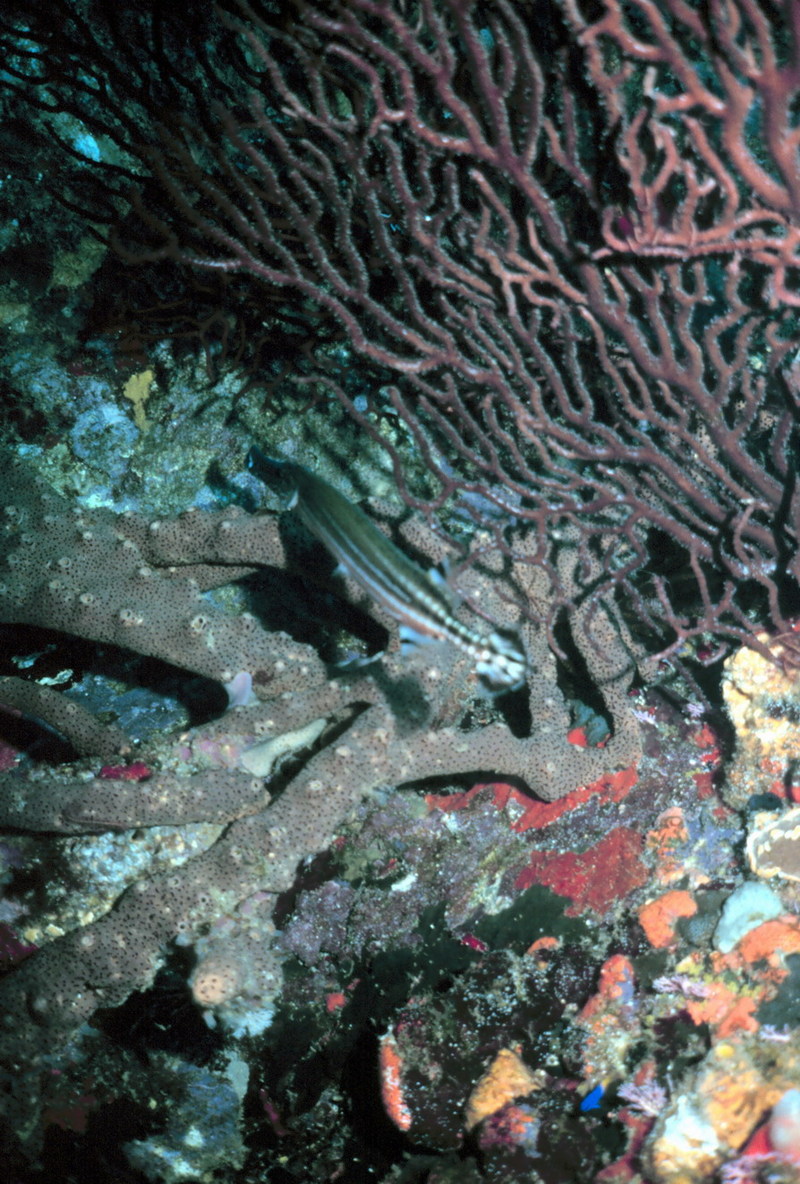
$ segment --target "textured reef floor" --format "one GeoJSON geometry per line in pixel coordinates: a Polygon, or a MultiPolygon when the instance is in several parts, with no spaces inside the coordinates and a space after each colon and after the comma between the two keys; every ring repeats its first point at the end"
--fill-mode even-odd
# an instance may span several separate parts
{"type": "MultiPolygon", "coordinates": [[[[6,827],[0,840],[0,991],[21,1007],[22,1028],[4,1032],[2,1155],[12,1184],[52,1181],[441,1183],[603,1181],[609,1184],[759,1184],[797,1180],[800,1139],[800,809],[796,772],[800,743],[800,687],[792,638],[770,639],[777,661],[742,650],[717,675],[723,693],[703,699],[668,669],[657,680],[619,683],[611,709],[579,661],[558,713],[542,689],[531,721],[509,720],[439,655],[453,691],[444,695],[427,665],[421,675],[440,730],[397,732],[371,778],[374,749],[366,743],[335,820],[292,846],[294,817],[271,828],[272,855],[233,881],[196,878],[193,911],[173,918],[162,943],[156,921],[125,990],[95,979],[94,934],[110,933],[138,884],[153,884],[154,918],[180,900],[191,864],[211,869],[231,834],[244,834],[266,801],[235,805],[265,770],[241,759],[277,734],[288,785],[297,751],[314,751],[319,716],[352,735],[354,702],[366,717],[415,694],[417,669],[390,654],[388,690],[369,668],[348,684],[328,681],[314,647],[346,633],[360,653],[375,645],[368,616],[302,581],[256,583],[246,562],[244,586],[207,593],[184,643],[170,624],[200,592],[163,583],[168,628],[148,655],[27,624],[3,624],[3,680],[26,676],[49,706],[58,736],[35,725],[19,683],[6,683],[0,750],[6,827]],[[425,783],[428,736],[446,736],[450,757],[479,734],[504,737],[505,755],[535,756],[549,710],[568,723],[549,776],[554,785],[586,768],[581,787],[544,802],[496,764],[471,777],[446,765],[436,783],[425,783]],[[296,667],[270,668],[276,694],[248,702],[247,663],[199,643],[210,631],[248,658],[277,635],[296,667]],[[47,953],[86,949],[86,974],[72,974],[72,996],[47,995],[47,953]],[[163,793],[176,818],[138,817],[132,803],[143,786],[146,801],[163,793]],[[194,818],[191,794],[202,789],[219,814],[194,818]],[[78,757],[62,738],[68,731],[95,754],[78,757]],[[303,716],[300,667],[314,685],[303,716]],[[259,633],[245,609],[270,625],[259,633]],[[36,981],[40,994],[15,989],[36,981]]],[[[119,546],[168,550],[168,541],[139,530],[139,516],[201,509],[178,521],[197,534],[198,512],[216,515],[215,555],[237,579],[242,556],[219,551],[230,503],[252,508],[253,487],[214,471],[219,455],[243,455],[257,425],[288,454],[309,448],[333,477],[347,471],[353,497],[391,491],[385,470],[331,406],[297,415],[297,404],[239,405],[243,426],[230,427],[231,379],[221,378],[198,413],[199,368],[159,347],[156,371],[90,351],[62,360],[35,352],[36,335],[11,321],[2,374],[19,395],[16,452],[71,503],[83,544],[98,549],[97,586],[81,608],[97,616],[110,589],[98,540],[116,527],[105,511],[125,515],[119,546]]],[[[4,574],[7,600],[26,562],[42,561],[61,517],[43,515],[37,550],[4,574]]],[[[346,773],[350,742],[339,737],[330,750],[346,773]]],[[[123,608],[123,632],[139,628],[134,608],[123,608]]],[[[387,747],[387,723],[369,733],[387,747]]]]}
{"type": "MultiPolygon", "coordinates": [[[[551,802],[536,801],[521,785],[491,780],[465,788],[373,790],[328,849],[307,860],[269,918],[283,984],[267,1014],[241,1015],[238,1027],[214,1022],[226,985],[209,969],[201,983],[179,942],[173,945],[154,983],[118,1008],[98,1011],[42,1072],[40,1106],[23,1154],[8,1137],[14,1179],[237,1180],[536,1181],[693,1182],[797,1179],[800,1049],[797,820],[792,781],[799,681],[746,650],[728,661],[724,681],[729,719],[656,688],[637,692],[630,704],[642,726],[644,753],[637,764],[551,802]]],[[[2,842],[5,896],[1,952],[7,970],[53,936],[96,915],[101,880],[112,898],[141,858],[152,869],[192,853],[201,828],[186,826],[128,834],[51,840],[10,831],[2,842]]],[[[184,732],[183,745],[219,760],[220,722],[184,732]]],[[[222,716],[229,761],[237,743],[237,708],[222,716]]],[[[570,744],[585,746],[597,718],[570,732],[570,744]]],[[[2,751],[8,767],[19,757],[10,742],[2,751]]],[[[224,943],[225,916],[213,925],[224,943]]]]}

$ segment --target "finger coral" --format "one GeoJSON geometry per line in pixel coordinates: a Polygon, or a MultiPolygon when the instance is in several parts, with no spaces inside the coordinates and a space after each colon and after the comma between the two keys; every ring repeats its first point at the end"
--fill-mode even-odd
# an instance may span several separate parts
{"type": "MultiPolygon", "coordinates": [[[[0,621],[32,624],[154,655],[224,684],[248,670],[257,702],[163,744],[138,779],[112,780],[53,771],[3,774],[0,822],[7,827],[74,834],[200,822],[228,825],[205,850],[183,864],[134,881],[105,915],[47,944],[0,983],[0,1059],[16,1073],[27,1067],[26,1088],[17,1089],[16,1106],[36,1100],[37,1068],[45,1055],[100,1007],[112,1006],[151,983],[169,942],[196,944],[199,960],[192,982],[196,1000],[236,1026],[245,1013],[267,1009],[280,983],[279,967],[270,953],[271,913],[279,894],[289,888],[303,860],[328,846],[363,794],[376,787],[491,769],[519,779],[548,802],[638,759],[640,731],[626,697],[636,667],[627,635],[612,610],[574,608],[570,620],[587,668],[604,697],[612,731],[603,748],[577,747],[567,737],[571,722],[545,629],[534,621],[549,596],[548,576],[526,555],[506,568],[473,563],[463,575],[464,594],[503,624],[519,628],[531,671],[527,692],[532,721],[529,736],[517,736],[502,719],[467,730],[458,725],[477,685],[469,661],[446,645],[405,659],[391,641],[381,661],[346,677],[331,676],[313,648],[267,630],[252,614],[223,612],[204,597],[204,592],[261,565],[291,566],[272,517],[195,511],[172,521],[148,523],[134,516],[70,507],[20,465],[10,467],[0,566],[0,621]],[[272,776],[262,765],[265,740],[295,737],[281,747],[315,746],[292,771],[272,776]]],[[[577,584],[574,556],[568,544],[556,558],[563,581],[577,584]]],[[[37,708],[59,725],[59,696],[37,708]]],[[[426,531],[415,527],[417,547],[425,550],[426,531]]]]}

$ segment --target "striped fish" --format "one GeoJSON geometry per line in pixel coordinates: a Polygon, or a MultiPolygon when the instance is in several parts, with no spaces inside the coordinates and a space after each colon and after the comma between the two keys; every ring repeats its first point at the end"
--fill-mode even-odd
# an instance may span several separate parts
{"type": "Polygon", "coordinates": [[[356,581],[397,622],[403,647],[437,641],[449,641],[474,660],[476,671],[494,693],[521,688],[526,678],[526,657],[519,642],[495,630],[484,634],[468,627],[455,617],[456,601],[439,570],[424,571],[385,536],[359,507],[353,504],[328,483],[296,462],[269,457],[253,446],[246,457],[249,470],[269,487],[277,486],[290,494],[287,508],[296,509],[304,525],[333,555],[344,573],[356,581]]]}

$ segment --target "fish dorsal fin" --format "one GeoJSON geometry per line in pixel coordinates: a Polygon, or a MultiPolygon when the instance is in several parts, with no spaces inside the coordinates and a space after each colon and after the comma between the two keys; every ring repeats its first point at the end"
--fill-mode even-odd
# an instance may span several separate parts
{"type": "Polygon", "coordinates": [[[447,603],[453,613],[460,607],[462,600],[451,581],[450,563],[446,559],[443,564],[444,572],[437,566],[433,566],[428,569],[427,574],[431,582],[439,594],[447,603]]]}

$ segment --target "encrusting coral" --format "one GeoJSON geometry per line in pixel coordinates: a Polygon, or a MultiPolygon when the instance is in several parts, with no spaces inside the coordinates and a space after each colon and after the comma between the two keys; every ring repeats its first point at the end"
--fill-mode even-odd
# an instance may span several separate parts
{"type": "MultiPolygon", "coordinates": [[[[227,685],[246,672],[257,700],[159,748],[153,775],[128,780],[123,768],[91,780],[76,774],[10,771],[1,775],[0,827],[75,834],[205,820],[229,824],[203,854],[132,884],[109,913],[45,945],[0,983],[0,1059],[15,1080],[16,1106],[34,1103],[42,1058],[101,1007],[114,1006],[152,982],[168,943],[196,944],[195,998],[234,1023],[246,1010],[268,1006],[279,981],[279,967],[268,950],[276,897],[291,886],[301,861],[327,847],[363,795],[375,787],[483,771],[521,779],[534,794],[550,801],[635,761],[640,753],[639,727],[627,700],[635,664],[627,634],[611,609],[573,607],[567,614],[572,639],[605,703],[612,734],[602,748],[579,748],[569,743],[570,712],[556,681],[556,665],[545,626],[550,579],[520,538],[514,562],[483,558],[461,571],[458,591],[502,626],[519,630],[529,662],[530,735],[520,738],[502,721],[467,730],[458,726],[477,687],[468,660],[448,646],[430,647],[401,658],[393,636],[380,662],[330,674],[314,648],[264,628],[254,615],[222,611],[203,595],[264,565],[288,570],[293,562],[274,516],[235,510],[189,512],[172,521],[153,522],[100,509],[72,508],[21,463],[8,465],[0,569],[0,622],[41,626],[154,656],[227,685]],[[233,734],[249,736],[227,761],[194,766],[185,754],[233,734]],[[314,744],[287,774],[269,775],[272,757],[264,745],[289,733],[288,751],[314,744]]],[[[105,757],[130,747],[120,731],[76,712],[70,740],[105,757]]],[[[13,683],[6,683],[6,703],[62,726],[66,709],[32,684],[24,703],[13,683]]],[[[444,544],[417,519],[407,533],[426,562],[441,560],[444,544]]],[[[576,588],[575,561],[567,540],[554,560],[563,586],[576,588]]],[[[361,592],[346,591],[368,613],[361,592]]]]}

